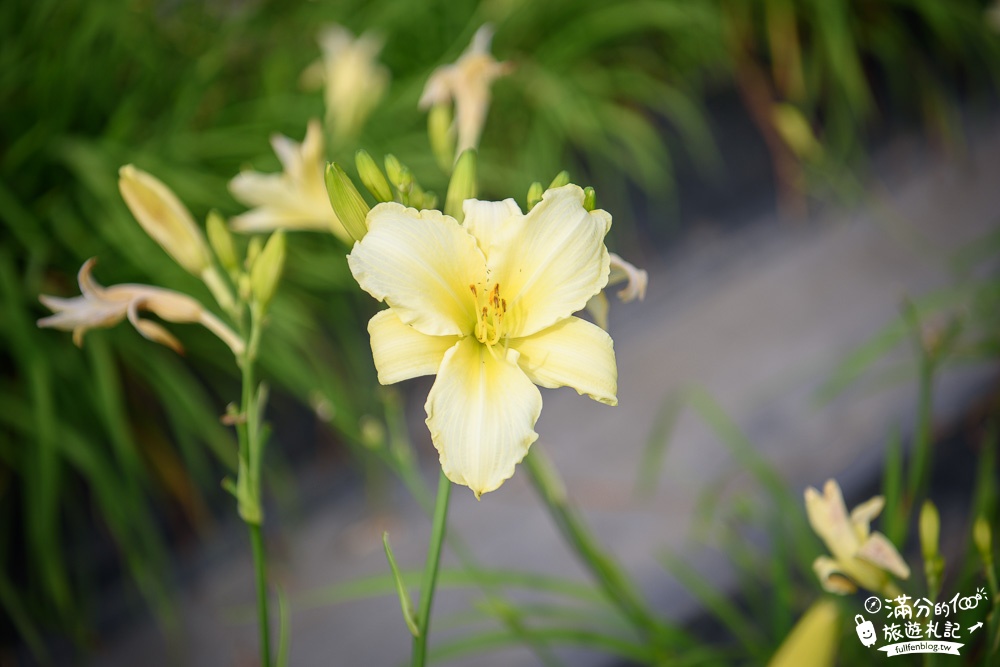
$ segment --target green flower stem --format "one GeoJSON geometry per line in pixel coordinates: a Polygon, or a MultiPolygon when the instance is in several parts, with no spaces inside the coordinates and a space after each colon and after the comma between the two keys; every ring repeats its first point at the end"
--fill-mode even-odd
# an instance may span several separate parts
{"type": "Polygon", "coordinates": [[[611,600],[639,630],[656,635],[661,628],[629,579],[610,555],[602,549],[583,521],[568,504],[563,486],[550,463],[536,445],[524,459],[525,464],[533,483],[563,536],[571,546],[611,600]]]}
{"type": "Polygon", "coordinates": [[[248,524],[252,546],[254,567],[256,576],[256,584],[261,660],[262,667],[270,667],[271,663],[270,638],[270,631],[268,611],[266,565],[261,526],[257,524],[248,524]]]}
{"type": "Polygon", "coordinates": [[[429,633],[431,609],[436,586],[442,548],[446,530],[447,516],[451,487],[451,483],[442,471],[439,478],[439,483],[433,518],[432,531],[421,589],[417,620],[419,632],[413,641],[411,666],[421,667],[425,665],[427,649],[427,638],[429,633]]]}
{"type": "Polygon", "coordinates": [[[240,461],[238,487],[238,501],[241,516],[248,526],[252,550],[256,584],[261,660],[262,667],[271,667],[270,632],[268,608],[266,563],[261,526],[262,514],[260,499],[262,446],[255,392],[255,363],[260,337],[260,313],[251,310],[249,341],[240,363],[242,375],[242,396],[240,416],[237,425],[240,461]]]}

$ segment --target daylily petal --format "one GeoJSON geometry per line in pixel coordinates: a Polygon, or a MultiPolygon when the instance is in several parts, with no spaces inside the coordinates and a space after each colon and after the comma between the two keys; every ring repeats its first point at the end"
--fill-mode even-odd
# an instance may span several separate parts
{"type": "Polygon", "coordinates": [[[885,504],[883,496],[876,496],[861,504],[855,507],[850,514],[850,519],[860,542],[864,542],[869,537],[871,521],[880,514],[885,504]]]}
{"type": "Polygon", "coordinates": [[[479,248],[488,257],[496,235],[502,236],[503,225],[513,216],[522,216],[521,209],[513,199],[508,199],[498,202],[483,201],[474,199],[467,199],[463,205],[464,218],[463,225],[477,240],[479,248]]]}
{"type": "Polygon", "coordinates": [[[576,317],[570,317],[529,337],[512,340],[509,345],[520,353],[518,363],[533,383],[548,388],[570,386],[578,392],[608,405],[617,405],[617,370],[612,339],[604,330],[593,324],[576,317]]]}
{"type": "Polygon", "coordinates": [[[151,341],[161,344],[170,348],[179,354],[183,354],[183,347],[177,338],[172,335],[162,326],[152,321],[143,319],[138,316],[138,301],[133,301],[128,304],[127,313],[130,322],[141,335],[151,341]]]}
{"type": "Polygon", "coordinates": [[[821,537],[836,559],[843,561],[853,558],[860,546],[852,526],[849,522],[841,490],[834,480],[828,480],[824,487],[824,492],[822,496],[813,488],[808,488],[805,493],[805,501],[808,518],[815,532],[821,537]]]}
{"type": "Polygon", "coordinates": [[[910,574],[910,569],[893,544],[881,532],[873,532],[858,552],[857,557],[873,565],[902,579],[907,579],[910,574]]]}
{"type": "Polygon", "coordinates": [[[428,415],[426,420],[435,446],[439,451],[442,468],[448,478],[455,483],[469,486],[477,496],[496,489],[513,474],[516,464],[521,461],[537,437],[534,426],[540,414],[542,403],[541,394],[516,363],[517,352],[510,351],[508,358],[495,359],[487,348],[471,337],[466,337],[446,352],[425,406],[428,415]]]}
{"type": "Polygon", "coordinates": [[[419,211],[391,202],[377,205],[368,215],[369,232],[354,247],[348,258],[350,268],[359,285],[375,298],[389,304],[401,321],[428,335],[465,335],[471,332],[475,323],[475,301],[470,292],[470,286],[483,280],[486,274],[485,259],[474,238],[452,218],[435,211],[419,211]]]}
{"type": "Polygon", "coordinates": [[[335,223],[331,220],[332,216],[325,219],[294,211],[261,207],[236,216],[230,220],[230,227],[233,231],[246,233],[255,232],[266,232],[280,229],[304,231],[338,231],[339,221],[335,223]]]}
{"type": "Polygon", "coordinates": [[[379,312],[371,319],[368,325],[374,361],[380,384],[387,385],[415,377],[437,373],[445,353],[459,341],[458,336],[428,336],[403,323],[391,308],[379,312]]]}
{"type": "Polygon", "coordinates": [[[823,556],[816,558],[813,564],[813,569],[823,588],[830,593],[845,595],[854,593],[857,589],[853,582],[842,572],[839,564],[831,558],[823,556]]]}
{"type": "Polygon", "coordinates": [[[243,171],[231,179],[228,185],[230,192],[234,198],[249,206],[265,206],[279,203],[284,206],[292,206],[294,203],[285,174],[271,174],[249,171],[243,171]]]}
{"type": "Polygon", "coordinates": [[[511,217],[503,229],[504,239],[496,238],[488,259],[488,263],[507,303],[510,326],[507,331],[512,337],[528,336],[549,326],[583,308],[591,298],[607,284],[610,267],[609,255],[603,240],[610,228],[611,216],[602,210],[587,212],[583,207],[584,194],[581,188],[573,184],[547,191],[540,202],[523,218],[511,217]]]}
{"type": "Polygon", "coordinates": [[[229,188],[235,198],[253,209],[233,218],[230,225],[233,230],[243,232],[257,232],[278,229],[329,231],[346,243],[350,239],[331,206],[324,183],[322,130],[319,122],[313,119],[308,125],[305,138],[301,144],[287,137],[275,134],[271,139],[272,146],[283,166],[283,173],[267,174],[250,171],[241,172],[230,181],[229,188]]]}

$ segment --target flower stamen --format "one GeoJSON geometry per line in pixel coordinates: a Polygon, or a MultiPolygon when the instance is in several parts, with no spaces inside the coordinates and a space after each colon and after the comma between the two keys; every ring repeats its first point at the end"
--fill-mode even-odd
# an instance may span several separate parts
{"type": "Polygon", "coordinates": [[[479,298],[475,285],[469,285],[472,292],[477,299],[478,313],[478,320],[475,327],[475,334],[478,341],[491,348],[499,343],[504,337],[503,317],[506,311],[506,300],[500,297],[500,286],[497,282],[489,292],[484,292],[485,300],[479,298]]]}

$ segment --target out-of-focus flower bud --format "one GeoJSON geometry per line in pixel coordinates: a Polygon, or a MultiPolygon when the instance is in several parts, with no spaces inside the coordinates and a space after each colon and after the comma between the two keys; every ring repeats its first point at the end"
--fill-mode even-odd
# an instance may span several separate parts
{"type": "Polygon", "coordinates": [[[153,176],[130,165],[124,165],[119,172],[119,190],[128,207],[143,228],[179,265],[192,274],[200,277],[204,270],[211,265],[211,259],[205,238],[187,209],[167,186],[153,176]]]}
{"type": "Polygon", "coordinates": [[[356,164],[361,181],[366,188],[378,202],[384,202],[393,201],[392,191],[389,184],[381,170],[370,155],[365,150],[357,150],[356,155],[356,164]]]}
{"type": "Polygon", "coordinates": [[[260,254],[254,262],[251,273],[251,290],[257,304],[263,309],[267,307],[274,295],[282,273],[285,259],[286,247],[285,234],[281,229],[271,235],[260,254]]]}
{"type": "Polygon", "coordinates": [[[326,183],[331,204],[338,217],[351,237],[356,241],[360,241],[367,233],[366,217],[370,209],[344,170],[337,163],[329,163],[326,170],[326,183]]]}
{"type": "Polygon", "coordinates": [[[528,211],[532,210],[536,204],[540,202],[544,193],[543,187],[541,183],[536,181],[529,186],[526,203],[528,211]]]}
{"type": "Polygon", "coordinates": [[[462,153],[457,162],[450,181],[446,197],[444,213],[453,217],[460,222],[464,219],[463,206],[464,201],[477,197],[477,156],[475,150],[469,149],[462,153]]]}

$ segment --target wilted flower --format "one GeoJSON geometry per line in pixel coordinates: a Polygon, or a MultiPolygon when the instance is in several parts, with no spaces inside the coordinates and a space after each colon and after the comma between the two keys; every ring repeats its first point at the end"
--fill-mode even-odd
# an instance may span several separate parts
{"type": "Polygon", "coordinates": [[[381,203],[368,214],[368,232],[348,257],[351,270],[361,287],[390,307],[374,316],[368,326],[379,382],[388,384],[423,375],[438,375],[426,401],[427,422],[444,471],[451,481],[468,486],[479,496],[500,487],[537,438],[534,428],[543,403],[536,385],[549,388],[568,386],[605,404],[616,405],[617,371],[612,340],[604,330],[572,315],[607,284],[611,261],[604,243],[612,218],[604,210],[585,211],[582,190],[574,184],[548,191],[541,202],[525,216],[512,199],[496,202],[465,200],[463,224],[439,212],[410,209],[395,203],[381,203]]]}
{"type": "Polygon", "coordinates": [[[827,546],[833,558],[822,556],[815,560],[813,567],[824,589],[832,593],[845,594],[853,593],[858,585],[870,591],[881,592],[890,582],[890,574],[903,579],[909,578],[910,570],[892,543],[882,533],[870,531],[870,523],[881,511],[884,505],[884,498],[877,496],[856,507],[848,517],[841,490],[835,480],[826,481],[822,495],[812,487],[805,490],[805,503],[810,524],[827,546]]]}
{"type": "Polygon", "coordinates": [[[89,329],[113,327],[127,317],[132,325],[146,338],[181,352],[182,347],[177,339],[158,323],[138,317],[140,309],[151,312],[165,320],[178,323],[197,323],[204,326],[227,344],[237,357],[244,352],[244,343],[232,330],[190,296],[158,287],[134,284],[123,284],[104,288],[90,276],[97,259],[91,258],[84,263],[79,272],[78,280],[82,295],[70,299],[43,295],[38,298],[47,307],[53,311],[53,315],[40,319],[37,323],[39,327],[49,327],[73,332],[73,341],[78,346],[82,345],[83,337],[89,329]]]}
{"type": "Polygon", "coordinates": [[[490,103],[490,88],[495,79],[510,72],[510,64],[498,62],[489,51],[493,33],[490,25],[483,25],[476,33],[469,47],[455,63],[437,68],[427,81],[419,103],[420,108],[426,109],[454,101],[458,139],[455,153],[456,157],[467,149],[477,148],[490,103]]]}
{"type": "Polygon", "coordinates": [[[322,58],[311,65],[303,72],[303,84],[310,88],[324,87],[327,124],[339,141],[357,134],[386,91],[390,79],[388,69],[376,61],[383,45],[381,39],[367,32],[356,39],[349,30],[339,25],[330,25],[321,30],[318,40],[323,53],[322,58]]]}
{"type": "Polygon", "coordinates": [[[255,208],[232,219],[230,224],[235,231],[256,232],[278,229],[331,231],[343,241],[351,241],[331,206],[324,181],[324,163],[322,129],[317,120],[309,123],[304,141],[300,144],[282,135],[272,135],[271,143],[284,168],[282,174],[267,174],[249,171],[242,172],[230,181],[229,188],[235,198],[247,205],[255,208]]]}
{"type": "MultiPolygon", "coordinates": [[[[625,286],[616,293],[620,301],[626,303],[636,300],[644,300],[648,282],[648,274],[645,270],[639,269],[616,254],[610,252],[610,274],[607,287],[626,282],[625,286]]],[[[586,308],[600,327],[604,329],[608,329],[608,318],[609,306],[606,294],[602,290],[589,301],[586,308]]]]}

